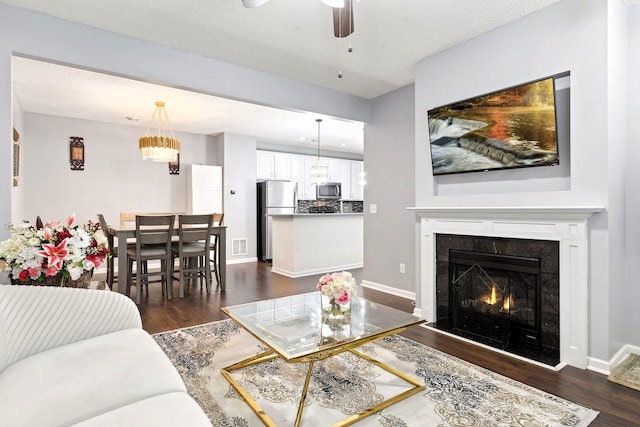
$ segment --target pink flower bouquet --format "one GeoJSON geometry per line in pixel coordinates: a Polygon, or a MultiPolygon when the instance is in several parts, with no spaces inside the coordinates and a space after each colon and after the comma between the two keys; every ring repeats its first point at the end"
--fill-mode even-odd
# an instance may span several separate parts
{"type": "Polygon", "coordinates": [[[27,221],[15,226],[10,224],[6,227],[11,231],[11,238],[0,243],[0,260],[5,261],[4,270],[9,272],[14,283],[46,284],[54,283],[47,278],[62,278],[77,281],[86,272],[90,273],[95,268],[99,267],[108,255],[107,240],[101,233],[96,233],[100,225],[90,221],[82,226],[74,225],[75,219],[73,214],[68,220],[66,226],[59,222],[48,222],[41,228],[37,228],[27,221]]]}

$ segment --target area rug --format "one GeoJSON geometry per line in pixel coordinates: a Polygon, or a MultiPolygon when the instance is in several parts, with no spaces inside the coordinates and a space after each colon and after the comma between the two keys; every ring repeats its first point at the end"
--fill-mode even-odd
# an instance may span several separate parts
{"type": "Polygon", "coordinates": [[[640,355],[630,354],[619,364],[614,368],[608,378],[609,381],[640,391],[640,355]]]}
{"type": "MultiPolygon", "coordinates": [[[[358,426],[398,427],[409,426],[475,426],[586,426],[597,416],[597,412],[468,363],[398,335],[394,335],[363,346],[358,349],[400,371],[425,381],[426,390],[358,422],[358,426]]],[[[229,319],[153,335],[183,377],[188,390],[209,416],[214,426],[235,427],[263,426],[263,424],[232,386],[222,376],[220,369],[265,350],[265,346],[229,319]]],[[[406,383],[369,362],[350,353],[344,353],[315,364],[301,424],[305,427],[327,427],[408,388],[406,383]]],[[[235,378],[278,426],[293,426],[307,368],[307,364],[291,364],[278,360],[265,363],[233,372],[235,378]]]]}

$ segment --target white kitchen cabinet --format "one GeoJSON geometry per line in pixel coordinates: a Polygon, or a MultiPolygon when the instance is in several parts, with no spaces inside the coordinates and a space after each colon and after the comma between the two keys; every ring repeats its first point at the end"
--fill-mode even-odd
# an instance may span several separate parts
{"type": "Polygon", "coordinates": [[[338,182],[342,184],[342,199],[347,200],[351,199],[351,175],[350,160],[332,158],[331,159],[327,159],[329,176],[329,182],[338,182]]]}
{"type": "Polygon", "coordinates": [[[292,155],[287,153],[274,153],[274,174],[273,179],[284,180],[291,180],[292,176],[292,165],[291,163],[292,155]]]}
{"type": "Polygon", "coordinates": [[[292,154],[291,159],[291,181],[298,183],[298,199],[303,200],[308,199],[315,200],[315,186],[309,186],[310,176],[310,167],[309,159],[313,160],[316,159],[310,156],[292,154]]]}
{"type": "Polygon", "coordinates": [[[265,151],[256,151],[257,161],[257,179],[273,179],[274,173],[274,153],[265,151]]]}
{"type": "Polygon", "coordinates": [[[350,165],[351,171],[351,185],[350,192],[351,190],[350,200],[364,200],[364,187],[360,181],[360,172],[364,172],[364,162],[360,161],[351,161],[350,165]]]}
{"type": "Polygon", "coordinates": [[[292,155],[288,153],[282,153],[257,150],[256,152],[257,166],[257,179],[267,179],[290,180],[292,179],[292,166],[291,161],[292,155]]]}
{"type": "Polygon", "coordinates": [[[196,214],[223,213],[223,207],[222,166],[200,165],[188,165],[187,182],[187,208],[189,213],[196,214]]]}

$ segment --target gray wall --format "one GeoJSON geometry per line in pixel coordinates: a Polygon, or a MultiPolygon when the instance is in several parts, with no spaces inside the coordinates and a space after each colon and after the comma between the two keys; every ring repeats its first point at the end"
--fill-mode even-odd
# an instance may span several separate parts
{"type": "Polygon", "coordinates": [[[553,6],[435,55],[418,63],[416,69],[416,146],[416,206],[474,207],[479,206],[601,206],[607,208],[605,213],[596,215],[590,220],[589,335],[589,357],[607,361],[619,349],[630,315],[618,305],[625,288],[623,272],[625,264],[623,223],[625,215],[624,187],[625,169],[622,162],[626,155],[625,116],[625,82],[627,54],[624,49],[627,6],[618,0],[565,0],[553,6]],[[558,174],[551,168],[536,168],[468,174],[455,176],[433,177],[429,160],[427,111],[434,107],[565,71],[570,71],[570,114],[563,126],[569,126],[570,140],[569,158],[561,160],[569,163],[569,176],[558,174]]]}
{"type": "MultiPolygon", "coordinates": [[[[0,26],[4,35],[0,38],[0,131],[0,160],[3,164],[0,172],[0,223],[10,222],[13,202],[11,181],[12,119],[11,58],[13,54],[31,57],[156,83],[278,107],[312,112],[365,122],[369,120],[369,101],[356,97],[267,73],[261,72],[101,30],[22,9],[0,4],[0,26]]],[[[9,234],[4,230],[0,230],[0,238],[5,238],[9,234]]]]}
{"type": "Polygon", "coordinates": [[[217,137],[219,143],[223,144],[224,158],[223,180],[225,212],[224,223],[228,228],[227,239],[227,252],[230,257],[232,250],[232,239],[247,239],[247,255],[238,255],[229,259],[251,259],[257,262],[257,236],[256,187],[256,137],[225,133],[217,137]],[[231,190],[235,190],[235,194],[231,194],[231,190]]]}
{"type": "Polygon", "coordinates": [[[364,213],[364,280],[375,284],[397,288],[394,292],[410,296],[415,293],[415,260],[413,214],[404,209],[414,204],[414,104],[414,85],[409,85],[373,100],[371,122],[365,126],[365,153],[364,162],[367,178],[364,195],[365,202],[364,213]],[[370,214],[370,204],[377,204],[377,214],[370,214]],[[401,275],[399,267],[400,263],[405,264],[405,273],[401,275]]]}

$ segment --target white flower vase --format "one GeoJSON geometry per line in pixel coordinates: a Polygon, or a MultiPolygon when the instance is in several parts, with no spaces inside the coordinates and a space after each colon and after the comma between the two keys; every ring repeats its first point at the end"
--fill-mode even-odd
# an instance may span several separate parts
{"type": "Polygon", "coordinates": [[[351,298],[348,303],[342,304],[337,303],[333,297],[321,295],[322,321],[332,329],[339,329],[342,325],[350,323],[351,313],[351,298]]]}

